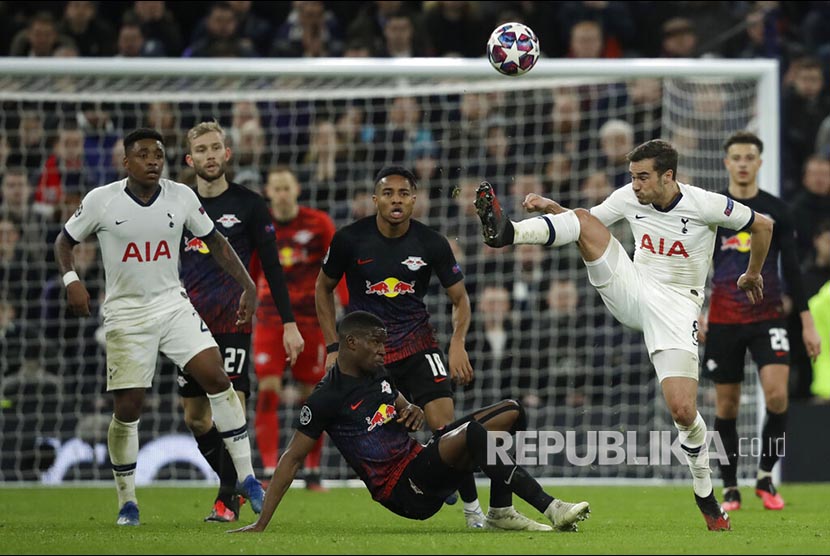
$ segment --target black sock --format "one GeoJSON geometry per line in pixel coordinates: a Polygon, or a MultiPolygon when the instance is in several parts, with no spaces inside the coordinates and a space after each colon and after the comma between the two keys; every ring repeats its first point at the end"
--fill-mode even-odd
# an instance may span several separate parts
{"type": "Polygon", "coordinates": [[[736,419],[722,419],[716,416],[714,427],[719,434],[722,443],[728,459],[728,463],[723,463],[719,460],[718,464],[720,469],[724,487],[728,488],[737,486],[738,445],[738,437],[736,419]]]}
{"type": "Polygon", "coordinates": [[[459,486],[458,491],[463,502],[469,503],[475,501],[478,497],[474,474],[472,472],[464,478],[459,486]]]}
{"type": "Polygon", "coordinates": [[[235,493],[236,489],[237,477],[236,470],[231,457],[218,430],[214,426],[208,432],[203,435],[195,437],[199,449],[205,459],[220,478],[219,494],[216,498],[221,500],[227,505],[231,504],[231,499],[235,493]]]}
{"type": "Polygon", "coordinates": [[[775,464],[779,458],[779,453],[783,453],[783,449],[784,435],[786,427],[787,415],[786,411],[779,414],[773,413],[767,410],[767,417],[762,432],[762,452],[759,467],[761,471],[767,472],[771,472],[775,464]]]}
{"type": "Polygon", "coordinates": [[[489,465],[487,456],[488,434],[486,428],[476,421],[472,421],[467,425],[466,434],[467,445],[473,460],[491,480],[491,507],[506,507],[512,504],[510,493],[514,493],[521,498],[543,513],[554,499],[542,489],[541,485],[520,466],[513,462],[506,464],[497,459],[496,463],[489,465]]]}

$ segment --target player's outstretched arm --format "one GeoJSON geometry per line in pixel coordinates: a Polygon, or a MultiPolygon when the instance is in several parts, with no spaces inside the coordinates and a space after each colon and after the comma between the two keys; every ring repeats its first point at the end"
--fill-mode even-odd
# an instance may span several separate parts
{"type": "Polygon", "coordinates": [[[251,321],[256,309],[256,287],[247,270],[232,247],[221,233],[215,232],[202,239],[209,249],[211,254],[218,264],[236,280],[243,288],[243,294],[241,295],[236,325],[245,324],[251,321]]]}
{"type": "Polygon", "coordinates": [[[276,510],[304,462],[306,457],[314,447],[317,441],[301,432],[296,431],[279,461],[265,495],[261,512],[256,522],[245,527],[229,531],[230,533],[243,532],[261,532],[266,529],[276,510]]]}
{"type": "Polygon", "coordinates": [[[473,371],[465,345],[466,337],[471,321],[471,308],[469,299],[463,279],[445,290],[453,305],[452,313],[453,333],[449,348],[449,359],[450,373],[454,382],[461,385],[469,384],[473,378],[473,371]]]}
{"type": "Polygon", "coordinates": [[[762,268],[767,256],[772,237],[773,223],[771,219],[757,212],[750,228],[751,237],[750,248],[750,257],[746,271],[738,278],[737,286],[745,291],[751,303],[757,303],[763,299],[763,279],[761,273],[762,268]]]}
{"type": "Polygon", "coordinates": [[[54,251],[62,277],[63,275],[66,288],[67,300],[70,308],[75,315],[82,316],[90,316],[90,310],[89,304],[90,298],[88,291],[74,272],[74,267],[73,244],[62,231],[56,238],[54,246],[54,251]],[[66,276],[70,272],[74,274],[66,276]]]}
{"type": "MultiPolygon", "coordinates": [[[[339,280],[331,278],[321,270],[318,275],[315,286],[315,303],[318,320],[327,346],[331,345],[337,342],[336,322],[336,313],[334,292],[339,280]]],[[[326,355],[325,368],[330,369],[334,364],[337,354],[337,350],[332,350],[326,355]]]]}

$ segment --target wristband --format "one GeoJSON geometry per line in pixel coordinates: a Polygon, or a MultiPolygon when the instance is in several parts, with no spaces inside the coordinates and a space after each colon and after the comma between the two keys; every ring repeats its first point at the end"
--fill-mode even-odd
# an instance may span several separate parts
{"type": "Polygon", "coordinates": [[[340,351],[339,350],[339,342],[333,342],[335,343],[328,344],[326,347],[326,353],[329,354],[340,351]]]}
{"type": "Polygon", "coordinates": [[[65,287],[72,283],[80,280],[79,277],[75,271],[68,271],[62,277],[65,287]]]}

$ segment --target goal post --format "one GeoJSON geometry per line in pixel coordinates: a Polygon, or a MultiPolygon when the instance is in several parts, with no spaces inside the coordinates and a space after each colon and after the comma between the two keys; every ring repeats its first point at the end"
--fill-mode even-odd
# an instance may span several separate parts
{"type": "MultiPolygon", "coordinates": [[[[779,77],[777,61],[700,59],[540,60],[531,72],[516,78],[499,75],[485,59],[36,59],[0,58],[0,139],[10,166],[33,159],[16,155],[36,151],[38,165],[24,168],[35,186],[64,126],[79,127],[84,139],[80,178],[70,186],[84,192],[119,176],[117,138],[141,124],[162,128],[168,150],[168,177],[187,181],[193,178],[183,161],[184,132],[199,121],[216,119],[226,128],[234,155],[230,170],[239,183],[258,190],[269,166],[288,165],[302,180],[302,203],[328,211],[339,227],[372,210],[369,191],[375,171],[387,164],[413,166],[421,180],[415,216],[448,236],[462,266],[473,306],[473,325],[467,341],[477,378],[473,385],[456,391],[457,414],[504,397],[516,397],[525,403],[533,430],[562,433],[562,449],[541,464],[534,474],[555,479],[687,479],[688,469],[680,460],[645,466],[636,462],[648,455],[665,457],[665,433],[676,435],[639,334],[614,322],[588,283],[575,248],[491,250],[482,245],[477,220],[470,210],[474,185],[487,178],[512,210],[528,191],[544,192],[569,206],[598,202],[628,175],[618,151],[652,138],[668,138],[680,150],[679,178],[709,189],[726,185],[721,144],[728,134],[749,127],[766,144],[759,184],[770,193],[779,194],[779,77]],[[600,462],[595,449],[621,439],[634,460],[600,462]],[[42,128],[45,139],[25,148],[22,121],[29,118],[42,128]],[[99,110],[104,120],[91,123],[87,110],[99,110]]],[[[23,330],[17,355],[4,355],[0,393],[0,481],[36,480],[47,483],[111,479],[105,441],[110,410],[105,385],[105,360],[100,323],[82,322],[58,309],[53,286],[58,271],[45,252],[45,235],[22,235],[24,282],[20,299],[0,299],[12,305],[23,330]]],[[[141,422],[143,481],[210,478],[182,421],[172,364],[161,359],[141,422]]],[[[738,431],[755,437],[764,412],[754,373],[748,373],[738,431]]],[[[452,327],[450,310],[442,290],[434,284],[426,298],[441,345],[446,351],[452,327]]],[[[323,478],[354,478],[329,441],[324,448],[323,478]]],[[[298,400],[287,395],[280,410],[281,442],[285,447],[299,410],[298,400]]],[[[708,423],[713,423],[713,386],[702,381],[699,406],[708,423]]],[[[58,205],[46,208],[46,231],[60,228],[62,213],[58,205]]],[[[99,260],[89,280],[104,287],[99,260]]],[[[250,423],[255,403],[248,403],[250,423]]]]}

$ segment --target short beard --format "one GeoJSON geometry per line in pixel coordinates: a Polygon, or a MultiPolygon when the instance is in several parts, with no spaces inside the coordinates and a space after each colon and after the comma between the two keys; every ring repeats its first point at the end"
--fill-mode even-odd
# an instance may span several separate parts
{"type": "Polygon", "coordinates": [[[225,175],[225,163],[220,164],[218,173],[213,177],[209,176],[204,170],[196,170],[197,176],[209,182],[215,181],[219,179],[225,175]]]}

